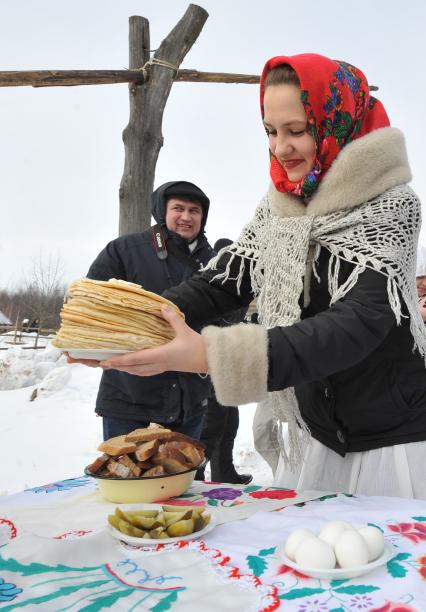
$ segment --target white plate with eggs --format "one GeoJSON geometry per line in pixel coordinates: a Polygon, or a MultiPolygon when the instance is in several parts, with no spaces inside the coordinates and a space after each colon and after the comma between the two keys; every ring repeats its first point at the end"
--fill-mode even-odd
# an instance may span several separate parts
{"type": "Polygon", "coordinates": [[[383,554],[374,561],[358,567],[348,568],[322,569],[303,567],[292,561],[284,554],[284,543],[277,550],[277,555],[286,565],[299,572],[310,577],[331,580],[348,579],[358,577],[368,573],[373,570],[384,565],[393,557],[397,554],[396,550],[391,543],[386,542],[383,554]]]}
{"type": "Polygon", "coordinates": [[[331,580],[348,579],[357,577],[365,574],[384,565],[398,553],[392,544],[384,540],[382,532],[378,528],[371,526],[357,528],[344,521],[333,521],[326,524],[317,535],[309,529],[298,529],[290,533],[286,541],[277,548],[277,556],[289,567],[309,577],[331,580]]]}

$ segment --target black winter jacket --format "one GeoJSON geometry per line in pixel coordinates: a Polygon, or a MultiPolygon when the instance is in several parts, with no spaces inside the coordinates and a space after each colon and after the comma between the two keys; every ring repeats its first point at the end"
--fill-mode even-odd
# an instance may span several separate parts
{"type": "MultiPolygon", "coordinates": [[[[346,452],[367,450],[402,443],[426,440],[426,374],[424,362],[417,352],[413,352],[413,340],[406,317],[399,327],[389,304],[385,276],[368,268],[362,273],[353,289],[331,307],[327,276],[330,253],[323,247],[316,267],[320,281],[312,274],[310,290],[310,305],[302,310],[302,321],[288,327],[277,327],[269,330],[269,362],[268,391],[274,391],[294,386],[303,418],[309,427],[314,438],[343,456],[346,452]]],[[[200,327],[214,320],[217,316],[241,305],[248,305],[253,298],[248,272],[245,276],[238,296],[235,283],[230,280],[224,286],[211,278],[224,269],[227,259],[225,254],[216,271],[207,271],[177,288],[168,291],[163,295],[183,309],[190,325],[200,327]]],[[[339,284],[348,278],[354,264],[341,261],[339,284]]],[[[228,278],[237,278],[239,263],[237,258],[234,262],[235,269],[228,278]]]]}
{"type": "MultiPolygon", "coordinates": [[[[169,372],[150,377],[141,377],[114,370],[108,370],[103,373],[96,402],[96,411],[99,415],[125,419],[147,420],[169,425],[177,420],[185,421],[206,410],[206,399],[211,393],[211,384],[209,379],[203,379],[195,374],[169,372]]],[[[164,261],[158,258],[154,246],[151,229],[142,233],[128,234],[111,241],[97,257],[90,267],[87,277],[98,280],[120,279],[139,284],[147,290],[160,294],[166,289],[178,284],[191,276],[211,259],[214,253],[203,232],[199,233],[197,245],[191,254],[187,242],[176,233],[167,231],[164,227],[167,237],[167,257],[164,261]]],[[[174,183],[168,183],[154,192],[152,199],[152,213],[157,222],[164,226],[165,211],[165,191],[174,183]]],[[[204,221],[208,208],[204,203],[204,221]]]]}

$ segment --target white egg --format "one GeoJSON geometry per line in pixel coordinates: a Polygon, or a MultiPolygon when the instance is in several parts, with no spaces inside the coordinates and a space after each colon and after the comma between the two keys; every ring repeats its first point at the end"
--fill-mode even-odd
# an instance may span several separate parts
{"type": "Polygon", "coordinates": [[[335,544],[338,538],[343,531],[349,529],[353,529],[351,524],[344,521],[335,520],[327,523],[321,530],[318,536],[319,538],[334,547],[335,544]]]}
{"type": "Polygon", "coordinates": [[[316,538],[307,538],[302,541],[296,549],[295,554],[295,562],[302,568],[329,569],[335,568],[336,562],[336,558],[331,546],[322,540],[316,538]]]}
{"type": "Polygon", "coordinates": [[[315,534],[311,530],[303,528],[299,528],[291,532],[286,541],[284,551],[288,558],[295,562],[295,551],[298,546],[304,539],[309,538],[315,538],[315,534]]]}
{"type": "Polygon", "coordinates": [[[383,553],[385,544],[384,537],[381,531],[377,528],[373,526],[367,526],[362,528],[358,529],[358,533],[363,537],[367,545],[369,555],[368,562],[370,562],[376,559],[383,553]]]}
{"type": "Polygon", "coordinates": [[[367,544],[364,539],[358,531],[352,529],[343,531],[338,538],[334,546],[334,550],[338,564],[342,568],[350,568],[362,566],[368,563],[369,554],[367,544]]]}

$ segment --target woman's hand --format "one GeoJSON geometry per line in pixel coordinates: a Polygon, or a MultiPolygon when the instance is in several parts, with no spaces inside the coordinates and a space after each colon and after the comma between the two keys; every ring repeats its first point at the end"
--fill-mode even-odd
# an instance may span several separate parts
{"type": "Polygon", "coordinates": [[[100,363],[101,367],[105,369],[115,369],[139,376],[150,376],[162,373],[166,371],[176,371],[196,373],[207,373],[208,367],[205,346],[202,336],[191,329],[176,312],[166,305],[162,305],[162,312],[163,318],[170,323],[176,334],[175,338],[165,345],[151,349],[146,349],[111,358],[100,363]]]}
{"type": "Polygon", "coordinates": [[[67,358],[67,363],[79,363],[85,365],[89,367],[100,367],[100,361],[88,359],[77,359],[70,357],[70,355],[66,352],[64,352],[67,358]]]}

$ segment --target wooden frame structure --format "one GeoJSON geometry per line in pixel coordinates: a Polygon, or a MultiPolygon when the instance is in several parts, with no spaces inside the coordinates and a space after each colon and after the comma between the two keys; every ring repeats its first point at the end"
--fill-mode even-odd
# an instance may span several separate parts
{"type": "Polygon", "coordinates": [[[119,190],[120,209],[119,220],[119,234],[142,231],[151,225],[150,198],[153,188],[157,159],[163,143],[162,126],[163,113],[173,82],[242,83],[258,83],[260,76],[224,73],[202,72],[195,70],[179,70],[181,63],[197,39],[209,14],[201,7],[191,4],[183,16],[151,56],[150,47],[149,21],[145,17],[135,16],[129,17],[129,70],[71,70],[23,71],[0,71],[0,87],[16,87],[21,86],[44,87],[129,83],[130,109],[129,123],[123,132],[125,155],[124,170],[119,190]]]}

